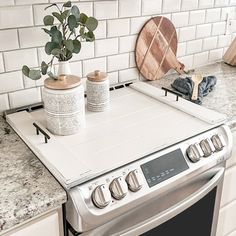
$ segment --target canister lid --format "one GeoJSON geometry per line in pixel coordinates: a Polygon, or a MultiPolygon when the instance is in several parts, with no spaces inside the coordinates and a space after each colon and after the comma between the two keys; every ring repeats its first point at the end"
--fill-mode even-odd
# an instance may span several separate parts
{"type": "Polygon", "coordinates": [[[108,78],[106,73],[104,72],[99,71],[101,70],[95,70],[95,71],[88,74],[87,75],[87,79],[90,81],[99,82],[104,81],[108,78]]]}
{"type": "Polygon", "coordinates": [[[59,76],[57,80],[50,78],[45,79],[44,84],[45,87],[50,89],[59,90],[70,89],[79,86],[81,83],[81,79],[79,77],[72,75],[63,75],[63,74],[59,76]]]}

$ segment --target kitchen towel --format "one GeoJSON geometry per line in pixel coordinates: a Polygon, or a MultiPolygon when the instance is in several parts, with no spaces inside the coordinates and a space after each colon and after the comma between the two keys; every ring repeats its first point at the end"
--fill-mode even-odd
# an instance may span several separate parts
{"type": "MultiPolygon", "coordinates": [[[[203,79],[201,83],[199,84],[198,95],[198,99],[194,101],[192,99],[192,102],[194,102],[198,104],[202,104],[202,100],[204,96],[208,95],[212,90],[216,84],[217,80],[215,76],[205,76],[207,77],[203,77],[203,79]]],[[[171,84],[172,88],[173,88],[182,93],[185,95],[187,99],[191,100],[191,98],[193,90],[193,86],[194,82],[191,79],[191,77],[187,77],[185,78],[178,78],[171,84]]]]}

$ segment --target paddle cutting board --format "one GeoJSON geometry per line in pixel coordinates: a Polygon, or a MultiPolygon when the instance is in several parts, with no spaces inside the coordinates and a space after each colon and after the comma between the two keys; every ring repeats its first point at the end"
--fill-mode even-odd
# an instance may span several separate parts
{"type": "Polygon", "coordinates": [[[137,39],[135,53],[135,58],[137,67],[142,75],[149,80],[155,80],[160,78],[168,72],[172,68],[176,70],[180,74],[184,74],[184,65],[178,61],[176,57],[177,47],[177,37],[176,30],[174,26],[170,20],[162,16],[158,16],[150,19],[143,27],[137,39]]]}

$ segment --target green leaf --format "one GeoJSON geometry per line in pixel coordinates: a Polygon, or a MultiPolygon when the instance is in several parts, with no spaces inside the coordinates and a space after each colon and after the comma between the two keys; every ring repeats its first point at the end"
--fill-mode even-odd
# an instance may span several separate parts
{"type": "Polygon", "coordinates": [[[47,44],[46,42],[45,49],[46,54],[51,55],[52,50],[56,48],[59,48],[59,45],[56,43],[52,42],[48,42],[47,44]]]}
{"type": "Polygon", "coordinates": [[[72,52],[71,52],[67,50],[66,53],[66,59],[67,61],[71,59],[72,57],[72,52]]]}
{"type": "Polygon", "coordinates": [[[41,74],[40,70],[30,70],[29,73],[29,78],[31,78],[33,80],[37,80],[41,78],[41,74]]]}
{"type": "Polygon", "coordinates": [[[85,31],[85,28],[82,26],[81,26],[79,31],[80,35],[83,35],[85,31]]]}
{"type": "Polygon", "coordinates": [[[75,16],[77,21],[79,21],[80,17],[80,13],[79,9],[75,4],[71,9],[71,13],[75,16]]]}
{"type": "Polygon", "coordinates": [[[61,15],[61,16],[63,19],[64,21],[66,19],[70,12],[70,10],[65,10],[61,15]]]}
{"type": "Polygon", "coordinates": [[[52,42],[56,43],[60,45],[62,41],[62,33],[57,29],[53,29],[52,31],[51,29],[51,34],[52,42]]]}
{"type": "Polygon", "coordinates": [[[44,10],[46,10],[51,7],[53,6],[57,6],[57,4],[55,3],[52,4],[44,8],[44,10]]]}
{"type": "Polygon", "coordinates": [[[84,38],[85,38],[87,42],[93,42],[95,39],[94,33],[90,31],[84,34],[84,38]]]}
{"type": "Polygon", "coordinates": [[[64,55],[62,51],[60,50],[62,49],[56,48],[52,50],[51,53],[51,54],[55,56],[64,55]]]}
{"type": "Polygon", "coordinates": [[[70,15],[68,18],[68,25],[70,30],[73,31],[74,29],[77,25],[76,17],[74,15],[70,15]]]}
{"type": "Polygon", "coordinates": [[[41,29],[43,29],[45,33],[49,34],[51,37],[51,31],[47,30],[49,29],[43,28],[41,29]]]}
{"type": "Polygon", "coordinates": [[[52,15],[56,18],[57,18],[60,23],[63,23],[63,17],[61,16],[62,15],[56,12],[52,12],[52,15]]]}
{"type": "Polygon", "coordinates": [[[63,4],[63,7],[71,7],[71,1],[67,1],[67,2],[63,4]]]}
{"type": "Polygon", "coordinates": [[[46,61],[42,61],[41,66],[41,71],[43,75],[46,75],[47,73],[48,65],[44,62],[46,61]]]}
{"type": "Polygon", "coordinates": [[[73,53],[79,54],[78,53],[80,52],[81,48],[81,42],[78,40],[73,40],[73,44],[74,48],[73,53]]]}
{"type": "Polygon", "coordinates": [[[24,65],[22,68],[22,72],[25,76],[29,77],[29,72],[30,70],[28,66],[24,65]]]}
{"type": "Polygon", "coordinates": [[[79,23],[80,22],[83,24],[85,24],[88,18],[88,16],[86,14],[82,13],[81,12],[80,17],[79,23]]]}
{"type": "Polygon", "coordinates": [[[50,15],[46,15],[43,20],[45,26],[52,25],[53,25],[54,21],[54,17],[50,15]]]}
{"type": "Polygon", "coordinates": [[[97,28],[98,24],[98,21],[93,17],[89,17],[86,21],[85,25],[89,31],[93,31],[97,28]]]}
{"type": "Polygon", "coordinates": [[[74,48],[73,40],[72,39],[68,39],[70,40],[67,40],[64,42],[66,49],[72,52],[73,52],[74,48]]]}
{"type": "Polygon", "coordinates": [[[47,74],[50,78],[57,80],[58,78],[50,71],[48,71],[47,74]]]}

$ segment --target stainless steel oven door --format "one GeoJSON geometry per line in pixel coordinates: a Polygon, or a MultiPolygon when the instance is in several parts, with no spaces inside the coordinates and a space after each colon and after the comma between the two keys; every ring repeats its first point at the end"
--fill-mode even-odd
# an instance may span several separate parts
{"type": "Polygon", "coordinates": [[[186,184],[180,186],[174,190],[154,199],[146,199],[145,203],[134,209],[95,229],[81,234],[83,236],[109,236],[113,235],[118,236],[134,236],[141,235],[148,236],[153,235],[168,236],[172,235],[191,236],[199,235],[206,236],[215,236],[219,210],[222,188],[224,173],[225,169],[224,166],[216,166],[216,167],[207,171],[192,179],[186,181],[186,184]]]}

